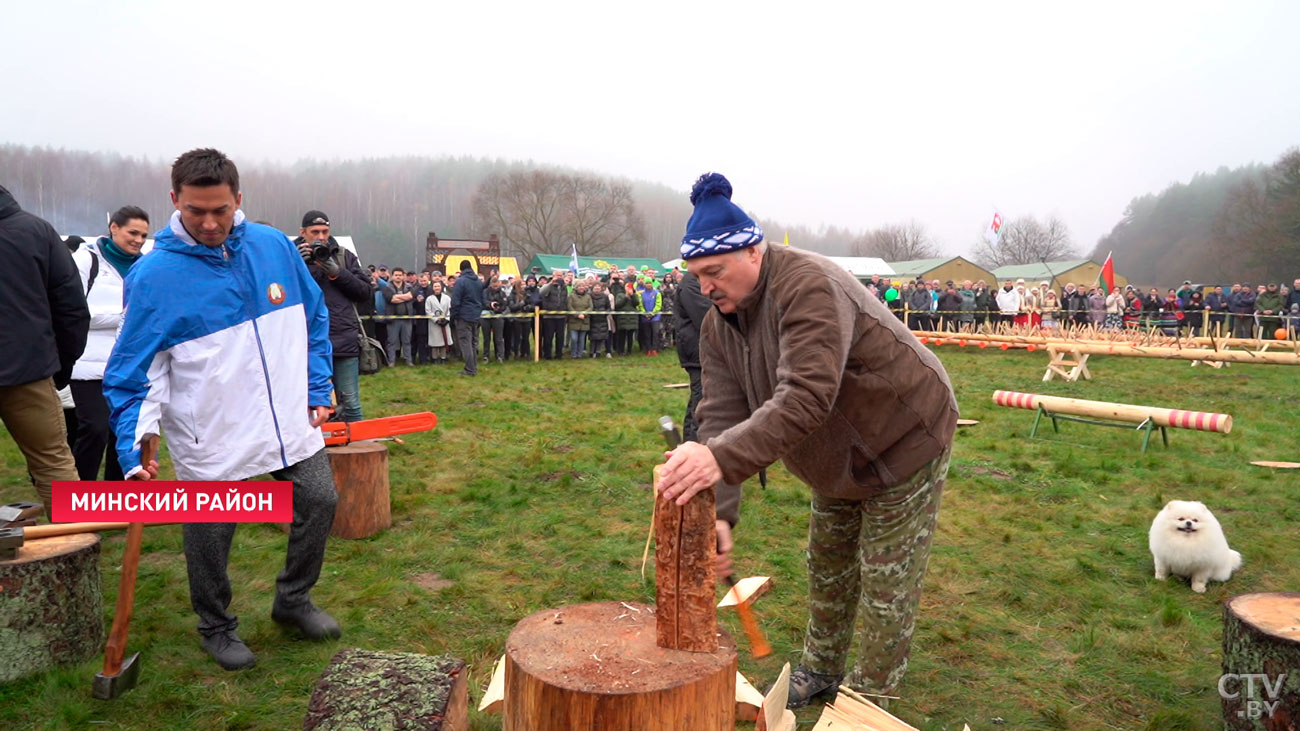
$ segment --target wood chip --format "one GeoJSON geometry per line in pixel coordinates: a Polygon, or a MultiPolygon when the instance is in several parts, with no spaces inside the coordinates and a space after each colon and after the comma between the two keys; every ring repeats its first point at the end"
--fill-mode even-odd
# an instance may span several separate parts
{"type": "Polygon", "coordinates": [[[1252,461],[1251,464],[1253,465],[1272,468],[1285,469],[1300,469],[1300,463],[1295,462],[1273,461],[1262,460],[1260,461],[1252,461]]]}
{"type": "Polygon", "coordinates": [[[760,596],[768,591],[772,585],[771,577],[760,576],[741,578],[734,588],[730,589],[717,605],[718,608],[722,608],[736,606],[739,602],[751,603],[760,596]]]}

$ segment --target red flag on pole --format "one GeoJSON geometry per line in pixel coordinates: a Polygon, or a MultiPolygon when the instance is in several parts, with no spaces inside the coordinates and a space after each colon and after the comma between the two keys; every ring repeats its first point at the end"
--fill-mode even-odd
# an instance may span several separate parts
{"type": "Polygon", "coordinates": [[[1100,270],[1098,280],[1098,286],[1103,289],[1104,293],[1108,295],[1115,290],[1113,261],[1111,252],[1107,257],[1100,270]]]}

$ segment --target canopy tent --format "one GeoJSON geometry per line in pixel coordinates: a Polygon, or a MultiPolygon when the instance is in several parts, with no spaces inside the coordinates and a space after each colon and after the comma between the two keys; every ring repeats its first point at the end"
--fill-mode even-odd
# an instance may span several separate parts
{"type": "MultiPolygon", "coordinates": [[[[639,271],[647,267],[658,273],[668,272],[670,268],[653,258],[588,257],[578,256],[578,273],[584,275],[588,273],[605,274],[612,266],[624,270],[629,266],[633,266],[639,271]]],[[[533,257],[528,266],[528,272],[534,267],[538,267],[539,273],[548,275],[555,270],[569,271],[571,260],[570,255],[538,255],[533,257]]]]}
{"type": "Polygon", "coordinates": [[[829,256],[830,260],[838,264],[858,279],[869,279],[874,273],[884,277],[891,277],[895,275],[895,271],[882,258],[872,257],[829,256]]]}

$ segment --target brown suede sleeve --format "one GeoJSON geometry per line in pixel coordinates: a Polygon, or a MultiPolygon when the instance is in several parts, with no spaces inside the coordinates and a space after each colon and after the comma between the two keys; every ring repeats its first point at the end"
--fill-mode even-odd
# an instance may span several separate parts
{"type": "MultiPolygon", "coordinates": [[[[730,327],[722,322],[720,315],[715,310],[706,316],[701,327],[700,348],[702,397],[694,412],[699,423],[697,439],[707,445],[711,438],[744,421],[749,415],[748,402],[741,385],[740,376],[732,370],[732,366],[722,354],[721,338],[715,328],[730,327]]],[[[738,523],[741,497],[741,487],[739,482],[729,484],[724,482],[715,487],[716,512],[718,519],[727,520],[733,527],[738,523]]]]}
{"type": "MultiPolygon", "coordinates": [[[[776,311],[781,313],[774,338],[770,333],[752,333],[751,342],[761,342],[780,349],[774,394],[748,417],[719,433],[713,428],[709,428],[707,443],[717,460],[726,483],[738,484],[781,458],[827,419],[834,405],[855,332],[856,319],[855,306],[837,288],[837,284],[812,271],[792,273],[794,286],[778,288],[776,311]]],[[[711,366],[702,354],[703,371],[706,378],[711,366]]],[[[754,327],[768,327],[768,323],[759,322],[754,327]]],[[[707,379],[704,398],[709,397],[707,379]]]]}

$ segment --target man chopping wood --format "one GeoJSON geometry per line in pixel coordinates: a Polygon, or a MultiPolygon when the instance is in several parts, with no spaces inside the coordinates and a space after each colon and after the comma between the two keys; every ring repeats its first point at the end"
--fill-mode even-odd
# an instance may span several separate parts
{"type": "MultiPolygon", "coordinates": [[[[181,154],[172,167],[172,200],[177,210],[155,237],[155,249],[133,266],[127,278],[122,330],[108,363],[103,379],[121,466],[128,479],[151,479],[157,475],[156,457],[159,431],[165,431],[178,479],[228,482],[267,473],[292,483],[293,515],[285,566],[277,579],[271,617],[315,640],[340,636],[338,623],[311,603],[309,593],[319,577],[337,498],[320,428],[329,414],[332,355],[324,296],[292,243],[276,229],[244,220],[237,166],[218,150],[202,149],[181,154]]],[[[236,523],[188,523],[182,527],[192,605],[197,615],[202,645],[227,671],[253,666],[256,658],[236,633],[238,619],[227,612],[232,597],[227,562],[236,523]]]]}
{"type": "Polygon", "coordinates": [[[761,228],[730,200],[732,188],[723,176],[710,173],[697,180],[690,197],[695,207],[680,252],[715,307],[704,320],[699,341],[704,395],[698,407],[699,437],[671,452],[661,475],[660,492],[682,505],[699,491],[716,487],[719,573],[729,570],[732,530],[739,519],[740,484],[778,459],[813,490],[808,553],[810,614],[802,660],[791,677],[788,707],[797,708],[822,695],[832,696],[844,677],[856,614],[864,614],[859,653],[846,685],[866,693],[890,695],[904,674],[958,414],[951,385],[941,363],[845,270],[820,255],[786,247],[766,247],[761,228]]]}

